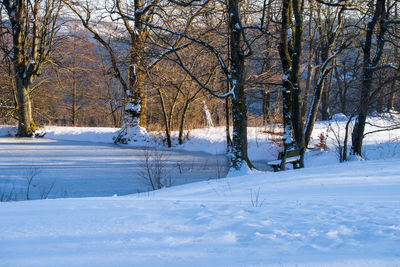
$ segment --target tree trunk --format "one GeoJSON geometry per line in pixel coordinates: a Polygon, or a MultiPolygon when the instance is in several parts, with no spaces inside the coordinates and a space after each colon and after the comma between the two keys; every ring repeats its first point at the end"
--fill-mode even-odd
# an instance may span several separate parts
{"type": "Polygon", "coordinates": [[[232,85],[232,89],[234,92],[234,97],[232,97],[232,108],[233,126],[232,149],[231,167],[239,171],[245,163],[250,167],[252,166],[248,158],[247,149],[247,114],[246,97],[244,87],[244,74],[245,70],[244,63],[244,56],[241,47],[242,36],[243,36],[242,30],[238,29],[240,24],[239,11],[239,0],[229,0],[229,9],[230,47],[231,77],[232,85]]]}
{"type": "Polygon", "coordinates": [[[161,105],[163,116],[165,130],[167,142],[168,147],[170,147],[172,146],[171,137],[170,130],[171,132],[170,126],[170,122],[171,118],[168,118],[165,103],[164,98],[161,90],[158,86],[157,91],[159,95],[161,105]]]}
{"type": "Polygon", "coordinates": [[[298,149],[300,150],[300,168],[304,167],[304,125],[301,113],[302,106],[300,85],[299,81],[300,77],[300,63],[303,39],[303,26],[302,11],[300,3],[296,0],[282,0],[282,21],[281,26],[279,52],[284,73],[283,78],[283,86],[282,90],[283,100],[283,109],[284,131],[283,137],[284,149],[284,155],[281,161],[281,170],[284,170],[287,151],[298,149]],[[294,26],[291,24],[294,16],[294,26]]]}
{"type": "MultiPolygon", "coordinates": [[[[293,104],[292,109],[292,120],[294,135],[297,146],[300,150],[304,151],[304,124],[303,119],[301,115],[302,102],[300,84],[300,67],[302,54],[303,44],[303,16],[301,8],[302,4],[297,0],[293,0],[293,12],[295,25],[294,30],[295,32],[292,59],[293,63],[292,68],[293,99],[292,97],[293,104]]],[[[301,154],[300,168],[304,167],[304,153],[301,154]]]]}
{"type": "MultiPolygon", "coordinates": [[[[124,116],[122,128],[114,139],[114,143],[121,143],[125,144],[129,142],[131,138],[128,133],[129,129],[132,128],[139,129],[139,126],[146,126],[146,106],[144,85],[146,73],[141,65],[141,61],[143,45],[140,41],[139,37],[135,35],[133,38],[133,44],[137,45],[131,48],[130,55],[127,84],[123,86],[125,95],[126,103],[124,110],[124,116]]],[[[117,71],[116,67],[113,68],[117,71]]],[[[115,57],[113,56],[115,62],[115,57]]],[[[119,70],[118,72],[120,76],[119,70]]]]}
{"type": "Polygon", "coordinates": [[[130,53],[130,63],[128,71],[128,89],[125,93],[127,98],[127,105],[130,107],[135,106],[135,109],[129,108],[125,108],[125,119],[129,119],[125,123],[131,127],[136,127],[141,126],[145,128],[146,126],[146,97],[144,87],[145,82],[146,72],[143,68],[142,64],[141,59],[143,55],[144,44],[139,36],[135,36],[132,46],[133,44],[136,47],[132,47],[130,53]]]}
{"type": "Polygon", "coordinates": [[[229,102],[229,98],[226,98],[225,101],[225,111],[226,129],[226,133],[227,151],[229,152],[231,151],[232,143],[232,141],[230,135],[230,116],[229,112],[230,112],[229,106],[230,108],[229,102]]]}
{"type": "Polygon", "coordinates": [[[364,68],[363,79],[362,83],[361,94],[358,113],[352,134],[352,143],[351,152],[353,155],[357,155],[362,156],[362,145],[364,134],[365,125],[366,119],[368,113],[369,101],[368,102],[369,97],[369,93],[371,89],[372,83],[372,71],[367,68],[364,68]]]}
{"type": "Polygon", "coordinates": [[[308,24],[308,32],[309,36],[308,45],[309,47],[307,65],[307,74],[306,83],[303,100],[303,104],[301,112],[301,116],[304,117],[306,116],[306,111],[308,103],[309,95],[309,94],[311,90],[312,74],[314,69],[313,65],[313,61],[315,52],[315,36],[316,28],[313,33],[313,4],[312,6],[310,2],[310,12],[308,24]]]}
{"type": "Polygon", "coordinates": [[[307,119],[305,131],[305,147],[308,147],[311,136],[313,129],[317,116],[320,102],[324,87],[324,81],[318,83],[315,89],[314,94],[313,100],[309,114],[307,119]]]}
{"type": "Polygon", "coordinates": [[[17,136],[22,137],[31,137],[36,129],[36,126],[32,118],[31,101],[29,93],[29,88],[24,81],[24,78],[20,77],[20,73],[16,73],[15,81],[17,90],[18,112],[18,129],[17,136]]]}
{"type": "Polygon", "coordinates": [[[385,0],[376,0],[374,13],[372,17],[368,22],[365,42],[363,50],[364,54],[363,59],[363,76],[360,101],[359,102],[358,113],[352,134],[352,141],[351,154],[362,156],[362,144],[364,136],[365,123],[370,103],[370,94],[372,86],[372,82],[374,69],[373,68],[377,66],[382,55],[384,48],[385,41],[384,36],[387,30],[386,25],[382,22],[385,18],[385,0]],[[380,27],[376,34],[377,38],[377,48],[371,60],[371,53],[373,41],[374,31],[379,21],[380,27]]]}
{"type": "Polygon", "coordinates": [[[136,89],[138,92],[139,97],[140,101],[140,105],[139,124],[140,126],[146,128],[147,126],[147,98],[145,88],[145,83],[146,73],[139,68],[137,75],[138,75],[137,78],[136,89]]]}
{"type": "MultiPolygon", "coordinates": [[[[394,104],[397,87],[396,86],[397,82],[395,81],[393,81],[390,87],[390,91],[387,100],[386,107],[386,111],[390,111],[389,112],[394,110],[394,104]]],[[[399,58],[399,51],[400,39],[398,38],[396,43],[397,44],[392,47],[393,51],[394,49],[393,54],[394,58],[397,59],[399,58]]],[[[396,2],[395,5],[395,9],[394,7],[395,12],[394,17],[395,15],[395,19],[399,19],[398,12],[398,6],[396,2]]],[[[399,31],[398,27],[395,27],[394,30],[394,34],[395,36],[399,36],[399,31]]]]}
{"type": "MultiPolygon", "coordinates": [[[[76,76],[76,72],[73,68],[72,73],[72,125],[75,126],[77,125],[77,110],[76,106],[77,102],[77,93],[76,76]]],[[[76,67],[74,66],[73,66],[74,68],[76,67]]]]}
{"type": "Polygon", "coordinates": [[[243,84],[237,84],[237,89],[235,94],[236,98],[232,98],[232,108],[233,126],[232,149],[232,155],[231,167],[232,167],[238,170],[242,167],[242,165],[247,163],[251,166],[248,158],[247,149],[247,114],[246,99],[243,84]]]}
{"type": "MultiPolygon", "coordinates": [[[[304,94],[303,104],[301,112],[302,117],[305,117],[306,115],[306,111],[308,103],[309,95],[310,89],[311,91],[312,73],[314,68],[312,66],[312,62],[312,56],[309,56],[309,59],[310,62],[308,63],[307,70],[306,86],[304,94]]],[[[311,55],[311,50],[310,53],[311,55]]]]}
{"type": "Polygon", "coordinates": [[[179,130],[178,140],[179,144],[183,144],[183,135],[184,127],[187,111],[189,108],[191,101],[186,101],[184,107],[181,117],[181,120],[179,130]]]}

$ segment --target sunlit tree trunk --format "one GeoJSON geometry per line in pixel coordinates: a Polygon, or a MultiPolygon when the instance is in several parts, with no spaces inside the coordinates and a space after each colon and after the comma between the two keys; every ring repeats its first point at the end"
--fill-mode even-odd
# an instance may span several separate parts
{"type": "Polygon", "coordinates": [[[54,0],[41,1],[41,0],[28,1],[24,0],[0,0],[1,10],[6,10],[11,27],[3,34],[9,34],[12,41],[12,48],[9,54],[14,70],[14,77],[16,89],[18,124],[18,130],[17,135],[23,137],[32,136],[36,128],[32,115],[32,108],[30,92],[34,79],[38,75],[41,65],[47,58],[51,50],[57,26],[57,20],[60,9],[60,3],[54,0]]]}
{"type": "Polygon", "coordinates": [[[303,24],[302,13],[303,4],[296,0],[282,0],[282,27],[280,31],[280,42],[279,51],[283,69],[283,86],[282,90],[283,102],[283,110],[284,132],[283,136],[284,150],[284,156],[281,162],[281,170],[285,169],[286,152],[289,151],[299,149],[301,154],[300,167],[304,167],[304,154],[305,150],[304,143],[304,125],[301,113],[302,102],[301,99],[301,93],[299,81],[300,75],[300,62],[302,49],[303,35],[303,24]]]}

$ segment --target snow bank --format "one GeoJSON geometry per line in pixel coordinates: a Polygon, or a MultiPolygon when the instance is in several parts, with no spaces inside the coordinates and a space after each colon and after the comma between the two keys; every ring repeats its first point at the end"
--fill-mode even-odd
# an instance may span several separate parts
{"type": "Polygon", "coordinates": [[[119,129],[118,128],[96,127],[71,127],[49,126],[45,126],[44,130],[46,133],[45,138],[60,140],[81,141],[91,142],[112,143],[112,138],[116,133],[119,129]]]}
{"type": "Polygon", "coordinates": [[[6,137],[15,136],[17,132],[17,127],[15,126],[4,125],[0,126],[0,137],[6,137]]]}
{"type": "Polygon", "coordinates": [[[159,191],[123,197],[70,199],[0,203],[0,266],[92,266],[364,266],[400,266],[400,166],[397,160],[352,162],[278,173],[267,173],[209,181],[174,187],[159,191]]]}

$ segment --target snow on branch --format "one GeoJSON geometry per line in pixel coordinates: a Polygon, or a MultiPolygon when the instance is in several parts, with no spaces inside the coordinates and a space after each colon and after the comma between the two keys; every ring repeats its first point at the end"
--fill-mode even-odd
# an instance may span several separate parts
{"type": "Polygon", "coordinates": [[[173,45],[167,48],[159,54],[160,55],[156,58],[149,64],[148,69],[150,69],[153,67],[163,59],[164,57],[173,52],[175,52],[187,47],[192,43],[190,42],[186,43],[179,46],[175,47],[176,41],[173,45]]]}
{"type": "Polygon", "coordinates": [[[325,5],[332,6],[349,6],[353,5],[351,3],[347,3],[347,0],[340,0],[333,2],[328,2],[321,0],[315,0],[318,2],[325,5]]]}
{"type": "Polygon", "coordinates": [[[154,4],[155,3],[154,0],[150,0],[149,2],[144,4],[144,6],[140,9],[136,9],[135,12],[137,14],[144,14],[149,11],[149,10],[154,4]]]}
{"type": "Polygon", "coordinates": [[[0,104],[0,108],[5,109],[15,109],[16,107],[15,106],[11,106],[5,105],[0,104]]]}
{"type": "Polygon", "coordinates": [[[171,2],[177,5],[184,7],[190,6],[192,4],[197,2],[201,3],[201,0],[192,0],[188,1],[180,0],[169,0],[169,2],[171,2]]]}

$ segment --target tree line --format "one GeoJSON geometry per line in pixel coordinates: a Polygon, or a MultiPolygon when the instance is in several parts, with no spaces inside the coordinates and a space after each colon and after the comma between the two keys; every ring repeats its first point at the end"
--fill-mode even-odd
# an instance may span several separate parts
{"type": "MultiPolygon", "coordinates": [[[[231,166],[237,170],[245,166],[252,168],[247,152],[247,125],[280,124],[283,129],[282,143],[285,155],[292,150],[301,150],[300,166],[304,167],[304,153],[309,144],[315,121],[319,119],[327,120],[335,113],[343,113],[355,121],[353,129],[346,129],[346,140],[351,139],[350,155],[361,155],[367,115],[374,111],[387,112],[398,109],[399,33],[399,0],[393,0],[140,0],[126,1],[118,0],[96,1],[48,0],[0,0],[1,27],[0,32],[1,62],[0,72],[1,108],[3,123],[18,121],[18,136],[32,136],[37,128],[37,122],[44,124],[106,126],[121,127],[114,142],[126,143],[135,139],[135,129],[163,129],[167,144],[171,147],[171,130],[179,130],[179,143],[184,142],[186,128],[203,126],[205,121],[210,122],[209,109],[216,124],[226,126],[227,145],[232,155],[231,166]]],[[[286,164],[284,155],[281,168],[286,164]]],[[[347,157],[346,149],[343,158],[347,157]]]]}

